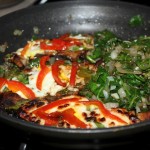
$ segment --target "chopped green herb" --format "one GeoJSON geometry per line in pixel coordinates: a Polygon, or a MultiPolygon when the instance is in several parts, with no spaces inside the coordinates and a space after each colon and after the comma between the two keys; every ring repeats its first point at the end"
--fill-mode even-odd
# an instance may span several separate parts
{"type": "Polygon", "coordinates": [[[134,16],[130,19],[129,24],[131,27],[136,27],[142,25],[144,20],[143,19],[141,15],[138,15],[134,16]]]}

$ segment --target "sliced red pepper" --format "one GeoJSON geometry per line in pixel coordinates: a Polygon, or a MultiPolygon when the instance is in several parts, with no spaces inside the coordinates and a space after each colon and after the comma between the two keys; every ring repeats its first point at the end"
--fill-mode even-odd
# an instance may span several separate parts
{"type": "Polygon", "coordinates": [[[67,121],[69,124],[74,125],[78,128],[85,128],[88,126],[86,124],[79,119],[74,115],[75,113],[75,111],[71,108],[68,109],[62,112],[63,119],[67,121]]]}
{"type": "Polygon", "coordinates": [[[27,98],[31,100],[35,99],[35,95],[33,91],[29,88],[27,87],[22,83],[18,81],[16,81],[10,80],[12,81],[7,81],[8,89],[12,91],[12,92],[16,92],[21,91],[27,98]]]}
{"type": "Polygon", "coordinates": [[[53,39],[52,42],[52,44],[55,48],[55,50],[65,50],[67,45],[66,46],[66,42],[60,39],[53,39]]]}
{"type": "Polygon", "coordinates": [[[91,100],[89,101],[83,101],[79,102],[82,103],[88,106],[90,105],[94,105],[98,106],[99,110],[104,114],[102,115],[109,117],[109,118],[117,121],[124,124],[127,124],[127,122],[126,122],[117,116],[112,114],[111,113],[111,112],[104,107],[103,103],[97,100],[91,100]]]}
{"type": "Polygon", "coordinates": [[[66,120],[69,124],[74,125],[77,127],[82,128],[86,128],[87,126],[86,124],[79,119],[74,115],[75,113],[75,112],[72,108],[68,108],[67,110],[67,108],[63,111],[60,110],[60,112],[58,111],[50,113],[51,114],[46,113],[46,111],[51,109],[55,107],[57,107],[58,110],[60,106],[61,107],[67,107],[67,103],[68,104],[71,102],[76,102],[80,100],[80,98],[73,98],[69,99],[63,99],[55,101],[36,110],[32,112],[34,114],[45,120],[45,125],[49,125],[54,126],[58,125],[58,124],[61,118],[61,120],[66,120]]]}
{"type": "Polygon", "coordinates": [[[111,112],[104,107],[103,103],[97,100],[84,101],[80,101],[80,98],[71,98],[69,99],[63,99],[55,101],[44,106],[34,111],[33,114],[37,115],[38,116],[45,120],[45,125],[55,125],[55,126],[59,124],[60,119],[65,120],[70,124],[80,128],[87,128],[87,124],[86,124],[79,119],[73,114],[75,114],[75,110],[72,108],[67,108],[68,107],[69,103],[73,102],[77,103],[81,104],[80,103],[86,106],[94,105],[97,106],[104,116],[108,117],[113,120],[115,120],[121,123],[126,124],[127,124],[126,122],[117,116],[112,114],[111,113],[111,112]],[[58,111],[48,114],[46,111],[50,110],[56,107],[58,111]],[[61,108],[65,108],[66,107],[66,109],[63,111],[61,111],[61,108]]]}
{"type": "Polygon", "coordinates": [[[61,39],[65,41],[67,41],[69,47],[70,46],[75,45],[79,46],[82,45],[82,42],[81,42],[77,39],[70,37],[69,38],[70,34],[65,34],[59,37],[61,38],[58,39],[61,39]],[[70,44],[70,45],[69,46],[69,44],[70,44]]]}
{"type": "MultiPolygon", "coordinates": [[[[61,99],[50,103],[42,107],[41,107],[34,111],[32,113],[36,115],[45,120],[45,125],[50,125],[54,126],[52,125],[56,126],[57,125],[59,120],[58,121],[58,117],[55,116],[55,118],[53,113],[53,115],[51,114],[46,113],[46,111],[56,107],[62,106],[71,102],[76,102],[80,100],[80,98],[70,98],[68,99],[61,99]]],[[[56,116],[56,112],[58,114],[56,111],[55,114],[56,116]]]]}
{"type": "Polygon", "coordinates": [[[44,50],[65,50],[69,47],[74,45],[78,45],[79,46],[83,44],[77,39],[71,38],[70,39],[69,34],[64,34],[66,35],[63,35],[59,38],[52,39],[51,43],[50,43],[51,45],[46,44],[45,42],[41,42],[40,44],[40,48],[44,50]]]}
{"type": "Polygon", "coordinates": [[[40,65],[41,69],[45,67],[46,67],[46,61],[50,60],[49,59],[49,56],[42,56],[40,60],[40,65]]]}
{"type": "Polygon", "coordinates": [[[75,45],[79,46],[83,45],[82,42],[81,43],[78,39],[70,38],[70,37],[67,39],[68,47],[71,46],[75,45]]]}
{"type": "Polygon", "coordinates": [[[56,107],[62,106],[71,102],[77,102],[81,99],[79,98],[70,98],[66,99],[61,99],[50,103],[42,107],[41,107],[34,111],[32,112],[36,114],[38,112],[44,112],[53,108],[56,107]]]}
{"type": "Polygon", "coordinates": [[[42,84],[45,77],[50,71],[50,68],[46,66],[46,61],[48,61],[49,57],[50,56],[44,56],[42,57],[41,57],[40,61],[40,65],[41,69],[39,73],[37,79],[36,86],[40,91],[42,88],[42,84]]]}
{"type": "Polygon", "coordinates": [[[37,112],[36,115],[42,119],[46,120],[45,121],[45,125],[52,126],[57,126],[61,120],[64,120],[68,122],[69,124],[74,125],[78,128],[86,128],[87,126],[86,124],[79,119],[74,115],[75,113],[75,112],[72,108],[68,108],[70,109],[67,109],[61,112],[53,112],[49,114],[41,112],[37,112]]]}
{"type": "Polygon", "coordinates": [[[50,71],[50,69],[51,68],[45,67],[41,70],[40,71],[37,78],[36,86],[40,91],[42,88],[42,84],[45,77],[50,71]]]}
{"type": "Polygon", "coordinates": [[[78,68],[78,63],[77,62],[73,62],[72,65],[71,73],[70,78],[70,84],[69,82],[70,86],[75,86],[76,76],[78,68]]]}
{"type": "Polygon", "coordinates": [[[5,78],[1,78],[0,76],[0,89],[6,84],[7,80],[5,78]]]}
{"type": "Polygon", "coordinates": [[[59,77],[59,66],[63,64],[64,64],[64,60],[59,60],[55,61],[55,62],[52,66],[52,73],[53,77],[57,84],[58,84],[64,87],[66,86],[66,83],[62,82],[60,78],[59,77]]]}
{"type": "Polygon", "coordinates": [[[55,124],[57,119],[57,125],[59,122],[59,120],[64,120],[68,122],[69,124],[74,125],[78,128],[86,128],[87,126],[84,122],[79,119],[74,115],[75,113],[74,109],[70,108],[68,109],[67,109],[61,112],[55,112],[51,113],[48,115],[50,118],[51,122],[48,120],[46,120],[46,125],[47,123],[51,123],[51,124],[55,122],[55,124]]]}
{"type": "Polygon", "coordinates": [[[27,52],[30,47],[30,43],[26,44],[26,45],[21,52],[21,56],[23,56],[24,58],[24,56],[27,52]]]}
{"type": "Polygon", "coordinates": [[[40,48],[44,50],[65,50],[66,49],[65,42],[63,40],[57,39],[53,39],[51,43],[51,45],[46,44],[45,42],[41,42],[40,44],[40,48]]]}
{"type": "Polygon", "coordinates": [[[59,37],[59,39],[64,40],[68,39],[70,35],[70,34],[67,33],[62,35],[59,37]]]}
{"type": "Polygon", "coordinates": [[[45,123],[45,125],[50,126],[57,126],[59,120],[57,116],[53,114],[54,115],[50,115],[44,112],[37,111],[36,114],[36,115],[42,119],[44,119],[45,123]]]}

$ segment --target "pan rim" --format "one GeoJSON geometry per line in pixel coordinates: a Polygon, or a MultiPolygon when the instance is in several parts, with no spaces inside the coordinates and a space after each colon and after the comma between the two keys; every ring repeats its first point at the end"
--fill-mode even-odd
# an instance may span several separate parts
{"type": "Polygon", "coordinates": [[[54,134],[58,133],[60,137],[65,135],[64,139],[65,138],[76,138],[74,137],[76,134],[81,136],[77,138],[79,139],[84,137],[84,139],[98,138],[103,137],[104,139],[106,138],[122,136],[126,136],[129,135],[130,131],[131,131],[133,135],[136,134],[138,134],[144,131],[149,133],[150,129],[150,121],[145,121],[131,125],[114,127],[108,128],[104,128],[86,129],[75,129],[69,128],[71,129],[65,128],[58,128],[54,127],[44,126],[18,119],[11,116],[9,116],[4,112],[0,112],[0,116],[2,123],[6,124],[11,127],[13,127],[22,131],[28,131],[28,133],[32,133],[37,134],[49,136],[57,137],[59,136],[54,134]],[[13,123],[14,124],[9,124],[9,123],[13,123]],[[140,131],[138,130],[139,128],[140,130],[140,131]],[[88,133],[88,137],[87,135],[88,133]]]}
{"type": "Polygon", "coordinates": [[[73,1],[69,0],[66,0],[62,1],[52,1],[51,3],[47,3],[43,5],[41,4],[42,5],[37,5],[24,8],[17,10],[0,17],[0,23],[2,19],[10,16],[11,18],[13,14],[14,15],[18,15],[16,14],[21,13],[25,11],[26,13],[34,8],[34,10],[38,9],[43,8],[43,9],[48,7],[50,6],[52,7],[60,5],[62,7],[64,7],[64,5],[69,4],[74,4],[75,6],[84,5],[86,4],[87,6],[96,5],[94,4],[103,5],[110,6],[112,5],[116,7],[138,7],[139,9],[141,8],[150,9],[150,7],[148,6],[135,3],[131,2],[119,1],[111,1],[107,0],[109,1],[101,0],[103,1],[94,0],[90,1],[92,0],[81,0],[73,1]],[[86,2],[88,3],[85,3],[86,2]]]}

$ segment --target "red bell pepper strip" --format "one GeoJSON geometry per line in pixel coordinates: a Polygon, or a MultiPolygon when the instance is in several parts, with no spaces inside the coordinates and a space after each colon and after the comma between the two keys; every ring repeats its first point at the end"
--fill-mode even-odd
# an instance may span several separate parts
{"type": "Polygon", "coordinates": [[[60,39],[53,39],[52,42],[52,44],[55,48],[55,50],[65,50],[67,46],[66,44],[68,44],[66,42],[60,39]]]}
{"type": "MultiPolygon", "coordinates": [[[[45,125],[50,126],[57,126],[59,123],[61,117],[62,120],[62,116],[61,112],[53,112],[49,114],[45,113],[45,117],[43,118],[42,118],[40,112],[39,115],[40,113],[39,117],[43,119],[45,120],[45,125]]],[[[44,117],[44,114],[43,115],[44,117]]]]}
{"type": "Polygon", "coordinates": [[[46,105],[41,107],[34,111],[32,112],[35,114],[38,112],[44,112],[51,109],[55,107],[58,107],[59,110],[59,106],[62,106],[70,103],[71,102],[77,102],[81,99],[79,98],[65,98],[67,99],[63,99],[57,100],[46,105]]]}
{"type": "Polygon", "coordinates": [[[50,103],[46,105],[39,108],[32,112],[34,114],[45,120],[45,125],[53,125],[51,126],[55,125],[55,127],[58,123],[58,119],[54,119],[57,118],[59,117],[52,117],[52,113],[51,115],[47,113],[46,112],[46,111],[51,109],[55,107],[63,106],[64,104],[64,106],[69,103],[72,102],[76,102],[80,100],[80,98],[70,98],[68,99],[61,99],[50,103]]]}
{"type": "Polygon", "coordinates": [[[75,111],[71,108],[68,109],[62,112],[63,119],[67,121],[69,124],[74,125],[78,128],[85,128],[88,126],[86,124],[79,119],[74,115],[75,113],[75,111]]]}
{"type": "Polygon", "coordinates": [[[98,108],[102,113],[105,117],[109,117],[110,119],[115,120],[121,123],[126,124],[128,123],[126,122],[117,116],[112,114],[111,113],[111,112],[104,107],[103,103],[97,100],[84,101],[80,101],[80,98],[71,98],[69,99],[63,99],[55,101],[44,106],[34,111],[33,110],[33,115],[34,114],[40,117],[45,120],[45,125],[55,125],[55,127],[58,123],[60,118],[61,119],[66,120],[69,124],[74,125],[77,127],[84,128],[88,127],[87,126],[87,124],[86,124],[79,119],[73,114],[75,114],[75,110],[72,108],[67,108],[68,107],[69,103],[73,102],[85,105],[86,106],[94,105],[98,107],[98,108]],[[46,111],[50,110],[56,107],[58,111],[48,114],[46,111]],[[61,111],[61,108],[66,108],[64,111],[61,111]]]}
{"type": "Polygon", "coordinates": [[[70,108],[68,109],[67,109],[61,112],[55,112],[48,115],[50,116],[52,121],[54,122],[54,118],[53,120],[54,117],[57,118],[58,121],[61,119],[68,122],[69,124],[74,125],[78,128],[86,128],[87,126],[84,122],[79,119],[74,115],[75,113],[74,109],[70,108]]]}
{"type": "Polygon", "coordinates": [[[1,78],[0,76],[0,91],[2,87],[6,84],[7,80],[5,78],[1,78]]]}
{"type": "Polygon", "coordinates": [[[26,44],[26,45],[21,52],[21,56],[24,57],[24,56],[27,52],[30,47],[30,43],[26,44]]]}
{"type": "Polygon", "coordinates": [[[69,38],[70,34],[65,34],[59,37],[59,39],[61,39],[65,41],[67,41],[68,45],[69,46],[76,45],[78,46],[83,45],[82,42],[81,42],[77,39],[70,37],[69,38]],[[69,45],[69,44],[70,44],[71,45],[69,45]]]}
{"type": "Polygon", "coordinates": [[[83,45],[82,42],[79,41],[79,40],[72,38],[68,37],[70,38],[66,39],[68,44],[68,48],[69,47],[74,45],[79,46],[83,45]]]}
{"type": "Polygon", "coordinates": [[[104,116],[109,117],[109,118],[117,121],[124,124],[127,124],[127,122],[126,122],[117,116],[113,114],[111,114],[111,112],[104,107],[103,103],[97,100],[91,100],[89,101],[83,101],[79,102],[87,106],[91,105],[95,105],[98,106],[99,110],[103,113],[104,116]]]}
{"type": "Polygon", "coordinates": [[[51,69],[47,67],[45,67],[41,70],[40,71],[38,75],[36,83],[36,87],[40,90],[42,89],[42,84],[45,77],[50,71],[51,69]]]}
{"type": "Polygon", "coordinates": [[[46,61],[50,60],[49,59],[49,56],[42,56],[40,60],[40,66],[42,70],[44,67],[46,67],[46,61]]]}
{"type": "Polygon", "coordinates": [[[36,114],[36,115],[42,119],[44,119],[45,123],[44,124],[48,126],[57,126],[59,120],[58,119],[58,114],[57,116],[53,114],[54,115],[50,115],[44,112],[37,111],[36,114]]]}
{"type": "Polygon", "coordinates": [[[87,126],[86,124],[76,117],[74,116],[75,112],[72,108],[68,108],[67,110],[67,108],[63,111],[61,111],[61,108],[58,107],[62,107],[62,108],[67,107],[67,103],[68,104],[71,102],[77,102],[81,99],[79,98],[71,98],[69,99],[63,99],[55,101],[44,106],[32,112],[34,114],[40,117],[40,118],[45,120],[45,125],[57,126],[60,120],[60,119],[65,120],[72,125],[76,125],[74,126],[81,128],[86,128],[87,126]],[[46,111],[51,109],[55,107],[57,107],[58,111],[60,109],[60,111],[53,112],[49,114],[47,113],[46,112],[46,111]]]}
{"type": "Polygon", "coordinates": [[[79,119],[74,115],[75,113],[75,112],[72,108],[68,108],[70,109],[67,109],[61,112],[55,111],[57,112],[53,112],[49,114],[42,112],[37,112],[36,115],[42,119],[44,119],[45,123],[45,125],[50,126],[57,126],[61,120],[66,121],[70,124],[73,125],[74,125],[78,128],[86,128],[87,126],[86,124],[79,119]]]}
{"type": "Polygon", "coordinates": [[[64,60],[59,60],[55,61],[55,62],[52,66],[52,73],[53,77],[57,84],[58,84],[64,87],[66,86],[66,83],[62,82],[60,78],[59,77],[59,66],[63,64],[64,64],[64,60]]]}
{"type": "Polygon", "coordinates": [[[69,47],[74,46],[72,45],[77,45],[79,46],[83,44],[77,39],[71,38],[70,39],[69,34],[66,34],[64,35],[59,38],[52,39],[51,43],[50,43],[51,45],[46,44],[45,42],[41,42],[40,44],[40,48],[44,50],[65,50],[69,47]]]}
{"type": "Polygon", "coordinates": [[[73,62],[72,65],[71,73],[70,78],[70,83],[69,81],[70,86],[75,86],[76,76],[78,67],[78,63],[77,62],[73,62]]]}
{"type": "Polygon", "coordinates": [[[42,57],[41,57],[40,61],[40,65],[41,69],[39,73],[37,79],[36,86],[40,91],[42,88],[42,84],[45,77],[50,71],[50,68],[46,66],[46,61],[48,61],[49,57],[50,56],[44,56],[42,57]]]}
{"type": "Polygon", "coordinates": [[[35,95],[33,91],[29,88],[27,87],[22,83],[18,81],[16,81],[10,80],[12,81],[7,81],[8,89],[12,91],[12,92],[16,92],[21,91],[27,98],[31,100],[35,99],[35,95]]]}
{"type": "Polygon", "coordinates": [[[40,48],[44,50],[65,50],[66,49],[65,42],[62,40],[58,39],[54,39],[51,41],[51,45],[46,44],[45,42],[41,42],[40,44],[40,48]]]}

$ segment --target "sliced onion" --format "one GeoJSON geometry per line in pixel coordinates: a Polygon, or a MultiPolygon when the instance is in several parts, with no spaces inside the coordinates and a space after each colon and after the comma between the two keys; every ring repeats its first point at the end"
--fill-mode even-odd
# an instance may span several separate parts
{"type": "Polygon", "coordinates": [[[119,96],[122,98],[126,97],[126,93],[123,88],[120,88],[118,91],[119,96]]]}
{"type": "Polygon", "coordinates": [[[133,71],[126,70],[122,68],[122,64],[120,62],[116,62],[115,65],[116,68],[118,72],[125,74],[127,73],[136,74],[141,74],[142,72],[137,70],[133,70],[133,71]]]}
{"type": "Polygon", "coordinates": [[[115,108],[119,107],[119,104],[118,103],[108,102],[109,103],[105,103],[105,107],[108,109],[115,108]]]}

